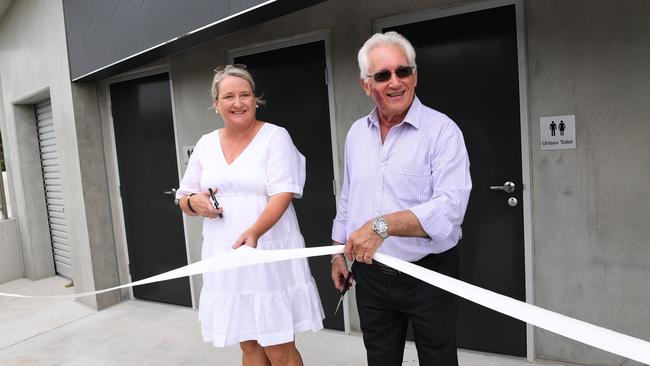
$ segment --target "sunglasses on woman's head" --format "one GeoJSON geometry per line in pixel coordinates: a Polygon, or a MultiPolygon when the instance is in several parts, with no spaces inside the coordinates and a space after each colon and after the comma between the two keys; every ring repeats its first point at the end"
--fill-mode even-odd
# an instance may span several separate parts
{"type": "Polygon", "coordinates": [[[221,65],[215,68],[214,71],[215,74],[219,72],[220,72],[224,71],[226,67],[231,66],[238,69],[245,70],[247,69],[247,66],[244,64],[236,63],[238,64],[227,64],[221,65]]]}
{"type": "MultiPolygon", "coordinates": [[[[413,73],[414,66],[400,66],[395,69],[394,73],[397,77],[401,79],[406,78],[412,75],[413,73]]],[[[385,69],[377,72],[372,75],[368,75],[366,76],[371,77],[377,82],[384,82],[388,81],[391,77],[392,73],[390,70],[385,70],[385,69]]]]}

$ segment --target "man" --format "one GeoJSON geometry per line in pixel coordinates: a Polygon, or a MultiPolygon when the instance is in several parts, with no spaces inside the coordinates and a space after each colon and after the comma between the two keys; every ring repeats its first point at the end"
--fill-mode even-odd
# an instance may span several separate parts
{"type": "MultiPolygon", "coordinates": [[[[396,32],[373,35],[359,51],[358,57],[362,88],[377,106],[370,114],[354,123],[346,137],[344,182],[332,233],[334,244],[346,243],[344,251],[349,260],[355,260],[353,267],[359,316],[369,366],[402,364],[408,320],[412,323],[420,365],[458,365],[455,338],[457,304],[455,296],[372,260],[374,253],[378,251],[457,278],[458,268],[457,243],[461,236],[461,225],[471,189],[468,158],[462,134],[456,124],[445,115],[423,105],[415,95],[417,72],[414,50],[410,42],[396,32]]],[[[348,271],[346,262],[341,255],[332,258],[332,280],[340,291],[348,271]]]]}

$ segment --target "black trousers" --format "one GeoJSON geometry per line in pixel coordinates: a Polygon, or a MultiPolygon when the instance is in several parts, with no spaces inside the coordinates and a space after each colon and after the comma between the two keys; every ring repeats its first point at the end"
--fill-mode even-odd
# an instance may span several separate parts
{"type": "MultiPolygon", "coordinates": [[[[402,365],[408,321],[412,323],[419,362],[420,366],[457,366],[456,332],[457,302],[456,296],[408,275],[397,271],[374,260],[372,265],[356,262],[353,266],[353,276],[356,282],[356,297],[364,343],[367,351],[368,366],[397,366],[402,365]]],[[[454,277],[458,277],[458,251],[455,247],[445,252],[429,255],[414,263],[425,268],[454,277]]]]}

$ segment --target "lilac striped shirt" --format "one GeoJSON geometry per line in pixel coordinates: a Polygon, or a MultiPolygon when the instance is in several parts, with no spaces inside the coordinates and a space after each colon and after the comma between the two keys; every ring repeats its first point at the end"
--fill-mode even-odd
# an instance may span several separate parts
{"type": "Polygon", "coordinates": [[[469,169],[469,161],[462,133],[456,124],[446,115],[424,106],[416,96],[403,122],[391,128],[382,146],[380,135],[379,122],[376,108],[367,116],[356,121],[352,126],[346,137],[344,179],[336,216],[333,223],[332,240],[344,244],[350,234],[374,217],[404,210],[411,210],[419,220],[424,230],[429,234],[429,238],[403,237],[388,237],[378,251],[411,262],[416,261],[431,253],[441,253],[455,246],[462,235],[461,226],[466,209],[472,184],[469,169]]]}

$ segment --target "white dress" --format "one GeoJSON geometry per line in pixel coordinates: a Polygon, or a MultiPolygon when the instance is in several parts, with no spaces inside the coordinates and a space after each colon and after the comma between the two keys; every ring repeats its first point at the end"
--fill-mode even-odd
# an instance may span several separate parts
{"type": "MultiPolygon", "coordinates": [[[[295,333],[308,330],[316,331],[322,329],[324,314],[315,282],[312,276],[306,258],[251,266],[203,274],[203,284],[199,305],[199,316],[203,338],[217,346],[222,347],[248,340],[256,340],[263,346],[276,345],[293,341],[295,333]]],[[[236,239],[257,220],[272,195],[283,192],[293,192],[295,198],[301,197],[305,180],[305,159],[295,147],[287,131],[283,128],[266,122],[248,146],[229,166],[226,162],[221,148],[218,130],[202,136],[195,146],[179,188],[178,196],[218,187],[217,200],[224,211],[223,218],[204,219],[202,257],[206,259],[231,250],[236,239]]],[[[294,208],[291,204],[276,224],[258,240],[257,248],[263,250],[294,248],[304,247],[304,240],[300,232],[294,208]]]]}

